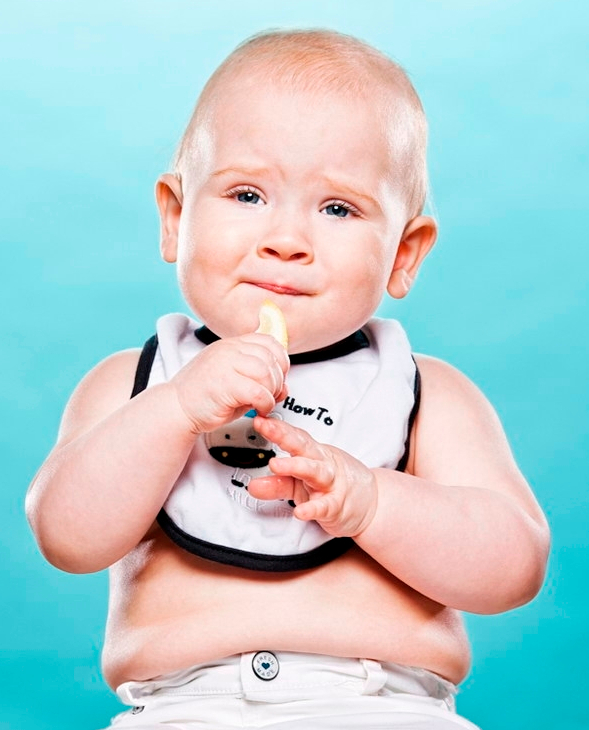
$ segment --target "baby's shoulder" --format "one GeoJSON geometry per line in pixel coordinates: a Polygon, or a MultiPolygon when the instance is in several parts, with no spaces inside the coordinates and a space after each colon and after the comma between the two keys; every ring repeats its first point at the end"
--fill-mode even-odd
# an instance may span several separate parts
{"type": "Polygon", "coordinates": [[[413,473],[447,484],[467,484],[490,483],[496,474],[509,472],[515,484],[521,478],[518,474],[501,424],[495,409],[477,385],[457,368],[435,357],[414,355],[421,378],[421,392],[420,405],[414,428],[413,473]]]}
{"type": "Polygon", "coordinates": [[[466,375],[454,366],[438,358],[416,353],[414,357],[420,375],[421,387],[421,403],[420,412],[422,416],[427,415],[433,418],[437,417],[448,425],[452,414],[459,420],[481,419],[486,420],[494,411],[491,405],[479,387],[466,375]]]}
{"type": "Polygon", "coordinates": [[[116,352],[102,360],[87,373],[74,390],[66,406],[59,429],[58,443],[66,443],[75,438],[109,415],[123,405],[130,399],[141,350],[136,348],[116,352]]]}
{"type": "Polygon", "coordinates": [[[482,394],[480,390],[474,384],[470,378],[457,368],[449,363],[436,357],[419,353],[412,353],[420,373],[421,379],[427,386],[429,390],[435,389],[442,394],[448,394],[448,390],[457,391],[467,396],[477,393],[482,394]]]}

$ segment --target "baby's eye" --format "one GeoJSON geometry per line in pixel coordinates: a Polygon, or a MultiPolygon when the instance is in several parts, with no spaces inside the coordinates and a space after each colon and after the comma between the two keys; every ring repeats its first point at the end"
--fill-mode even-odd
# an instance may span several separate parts
{"type": "Polygon", "coordinates": [[[228,197],[233,198],[242,203],[257,205],[263,201],[259,193],[254,189],[247,187],[237,187],[229,190],[224,194],[228,197]]]}
{"type": "Polygon", "coordinates": [[[244,203],[248,203],[257,204],[260,200],[260,196],[254,192],[248,191],[244,191],[246,192],[241,192],[236,195],[237,200],[244,203]]]}
{"type": "Polygon", "coordinates": [[[335,201],[325,206],[322,210],[326,215],[342,218],[346,217],[350,214],[357,214],[358,211],[351,205],[343,201],[335,201]]]}

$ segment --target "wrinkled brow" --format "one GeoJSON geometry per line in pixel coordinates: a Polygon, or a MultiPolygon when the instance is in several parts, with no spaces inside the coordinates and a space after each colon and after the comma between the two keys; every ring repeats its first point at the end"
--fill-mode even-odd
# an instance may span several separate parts
{"type": "Polygon", "coordinates": [[[211,178],[216,178],[228,174],[235,174],[255,177],[260,176],[266,176],[270,173],[270,169],[266,167],[253,168],[239,167],[228,167],[216,171],[211,174],[211,178]]]}
{"type": "MultiPolygon", "coordinates": [[[[348,196],[365,204],[380,210],[381,206],[375,198],[352,187],[343,182],[340,182],[322,174],[319,178],[321,182],[326,184],[335,191],[343,196],[348,196]]],[[[253,168],[252,167],[227,167],[216,171],[211,174],[211,180],[229,174],[243,175],[245,177],[266,177],[272,174],[272,170],[267,167],[257,167],[253,168]]]]}
{"type": "Polygon", "coordinates": [[[348,195],[353,198],[361,200],[366,204],[379,208],[381,208],[377,200],[371,196],[361,192],[351,187],[346,184],[330,178],[323,175],[321,179],[331,187],[344,195],[348,195]]]}

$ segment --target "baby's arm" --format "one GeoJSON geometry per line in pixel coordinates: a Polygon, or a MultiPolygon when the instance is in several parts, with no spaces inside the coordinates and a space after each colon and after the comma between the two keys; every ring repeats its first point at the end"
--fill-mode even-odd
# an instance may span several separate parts
{"type": "Polygon", "coordinates": [[[549,548],[549,532],[545,518],[533,494],[516,465],[497,415],[483,394],[462,374],[445,363],[431,358],[419,357],[418,362],[422,378],[422,400],[416,425],[412,469],[413,476],[400,474],[393,480],[385,470],[376,471],[379,493],[379,510],[370,527],[358,540],[360,545],[404,581],[444,604],[475,613],[495,613],[513,608],[530,600],[542,586],[549,548]]]}
{"type": "Polygon", "coordinates": [[[274,485],[269,480],[250,483],[252,495],[292,497],[298,505],[295,514],[302,519],[316,519],[331,534],[352,536],[358,545],[396,576],[421,593],[442,604],[477,613],[492,613],[507,610],[530,600],[542,584],[549,546],[549,536],[545,518],[513,459],[499,420],[487,400],[467,378],[446,364],[431,358],[418,358],[422,381],[422,402],[412,437],[411,474],[385,469],[368,469],[348,454],[316,442],[305,432],[259,419],[262,432],[295,457],[273,460],[269,465],[280,478],[274,485]]]}
{"type": "Polygon", "coordinates": [[[199,433],[211,430],[234,419],[252,407],[263,413],[269,412],[278,400],[285,396],[284,376],[288,368],[288,358],[283,348],[267,335],[253,334],[238,338],[229,338],[210,345],[167,383],[156,385],[129,400],[138,358],[138,351],[126,351],[106,359],[84,378],[68,403],[62,422],[57,444],[35,477],[27,496],[27,514],[41,549],[51,563],[69,572],[93,572],[109,566],[131,550],[147,532],[185,464],[199,433]]]}

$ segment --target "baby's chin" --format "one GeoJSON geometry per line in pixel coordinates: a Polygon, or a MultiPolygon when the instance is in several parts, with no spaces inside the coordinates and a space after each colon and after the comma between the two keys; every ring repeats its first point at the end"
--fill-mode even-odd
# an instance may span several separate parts
{"type": "MultiPolygon", "coordinates": [[[[338,321],[331,317],[328,322],[324,317],[312,324],[307,317],[300,316],[285,306],[282,310],[286,319],[288,340],[288,354],[296,354],[318,350],[332,345],[344,339],[358,330],[366,322],[346,321],[340,317],[338,321]]],[[[220,307],[212,311],[197,310],[193,313],[199,321],[220,338],[239,337],[256,331],[259,326],[259,307],[255,306],[250,309],[233,312],[220,311],[220,307]]]]}
{"type": "Polygon", "coordinates": [[[307,331],[299,335],[294,328],[289,329],[289,343],[288,352],[292,355],[319,350],[330,346],[344,339],[359,329],[355,327],[348,330],[337,331],[332,330],[326,331],[315,331],[313,332],[307,331]]]}
{"type": "MultiPolygon", "coordinates": [[[[346,337],[350,332],[340,336],[331,332],[313,332],[307,331],[299,332],[297,326],[288,327],[288,353],[292,355],[321,349],[329,346],[346,337]]],[[[204,318],[196,315],[198,320],[216,335],[222,339],[241,336],[255,332],[258,327],[258,320],[255,316],[252,325],[248,320],[239,326],[235,321],[227,322],[218,318],[204,318]]]]}
{"type": "Polygon", "coordinates": [[[197,320],[211,330],[214,334],[223,339],[232,337],[236,337],[255,332],[259,323],[258,312],[253,310],[249,312],[244,311],[227,314],[219,311],[211,312],[193,308],[193,313],[197,320]]]}

